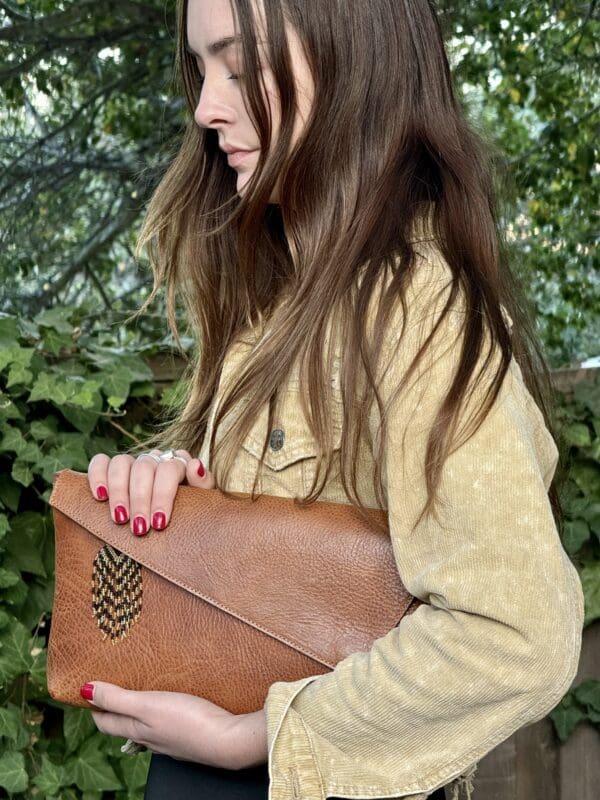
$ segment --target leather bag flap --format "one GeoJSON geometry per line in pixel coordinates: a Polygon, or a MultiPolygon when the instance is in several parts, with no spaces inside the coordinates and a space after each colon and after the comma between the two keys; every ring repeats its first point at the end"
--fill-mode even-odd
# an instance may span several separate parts
{"type": "MultiPolygon", "coordinates": [[[[235,499],[226,498],[219,489],[200,489],[183,485],[179,486],[170,523],[164,531],[151,530],[145,537],[134,536],[128,525],[118,526],[110,517],[108,506],[92,497],[86,474],[64,469],[56,474],[49,503],[99,540],[124,553],[148,569],[220,609],[331,668],[350,653],[368,650],[374,641],[396,626],[414,599],[406,590],[398,574],[389,535],[367,526],[353,506],[320,501],[302,509],[291,498],[263,495],[253,502],[248,494],[236,493],[235,499]]],[[[373,510],[374,515],[385,524],[387,517],[385,511],[373,510]]]]}

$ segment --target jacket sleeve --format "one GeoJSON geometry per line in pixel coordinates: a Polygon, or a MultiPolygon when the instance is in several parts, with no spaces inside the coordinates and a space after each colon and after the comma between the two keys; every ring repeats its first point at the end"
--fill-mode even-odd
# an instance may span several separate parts
{"type": "MultiPolygon", "coordinates": [[[[329,796],[384,798],[425,795],[457,778],[518,729],[544,717],[561,699],[575,678],[581,646],[583,595],[578,573],[562,547],[547,495],[559,453],[525,384],[514,358],[493,407],[475,434],[450,455],[442,471],[441,511],[412,528],[425,501],[424,462],[427,436],[437,408],[449,386],[460,350],[462,312],[454,309],[442,323],[422,379],[393,399],[383,451],[390,535],[400,577],[409,591],[425,603],[372,645],[368,652],[351,654],[328,673],[292,682],[276,682],[270,687],[265,704],[268,731],[270,787],[268,800],[321,800],[329,796]]],[[[380,386],[383,401],[392,395],[421,338],[411,326],[380,386]]],[[[418,329],[427,335],[448,295],[426,293],[412,306],[426,323],[418,329]]],[[[489,382],[483,378],[465,406],[465,414],[477,407],[489,382]]]]}

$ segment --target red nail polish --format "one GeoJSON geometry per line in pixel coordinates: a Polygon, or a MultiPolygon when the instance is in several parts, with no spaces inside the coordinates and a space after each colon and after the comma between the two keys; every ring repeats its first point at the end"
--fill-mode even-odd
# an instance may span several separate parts
{"type": "Polygon", "coordinates": [[[122,505],[117,505],[114,510],[115,521],[119,524],[125,524],[128,520],[128,514],[126,508],[122,505]]]}
{"type": "Polygon", "coordinates": [[[201,478],[205,476],[205,469],[201,461],[200,460],[199,466],[197,472],[198,474],[201,478]]]}
{"type": "Polygon", "coordinates": [[[89,701],[93,701],[94,689],[94,685],[90,683],[85,683],[80,689],[80,693],[83,698],[89,701]]]}
{"type": "Polygon", "coordinates": [[[145,535],[147,532],[147,524],[145,518],[141,516],[136,516],[133,522],[133,530],[134,534],[138,536],[145,535]]]}
{"type": "Polygon", "coordinates": [[[103,485],[101,485],[97,487],[97,498],[100,500],[107,500],[108,498],[108,493],[107,488],[103,485]]]}
{"type": "Polygon", "coordinates": [[[162,530],[166,525],[166,515],[162,512],[155,512],[152,519],[152,527],[157,530],[162,530]]]}

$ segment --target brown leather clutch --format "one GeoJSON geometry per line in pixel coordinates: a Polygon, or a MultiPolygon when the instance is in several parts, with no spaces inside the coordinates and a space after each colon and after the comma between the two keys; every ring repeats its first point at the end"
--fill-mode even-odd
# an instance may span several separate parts
{"type": "MultiPolygon", "coordinates": [[[[228,499],[217,489],[202,490],[183,485],[178,490],[168,528],[139,537],[111,520],[108,507],[91,496],[86,474],[64,469],[56,474],[49,502],[53,509],[55,533],[55,593],[48,648],[48,691],[54,699],[75,706],[88,706],[78,692],[85,681],[103,680],[131,689],[177,691],[204,697],[237,715],[262,709],[270,684],[325,673],[350,654],[367,649],[421,603],[407,592],[399,577],[388,534],[366,525],[353,506],[320,501],[302,509],[290,498],[262,494],[254,503],[247,494],[228,499]]],[[[386,524],[386,511],[376,510],[373,514],[386,524]]]]}

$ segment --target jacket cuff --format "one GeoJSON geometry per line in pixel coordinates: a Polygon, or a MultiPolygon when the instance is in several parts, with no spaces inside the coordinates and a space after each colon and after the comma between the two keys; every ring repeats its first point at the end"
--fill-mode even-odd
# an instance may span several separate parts
{"type": "Polygon", "coordinates": [[[319,771],[311,740],[299,714],[291,706],[296,695],[309,683],[320,676],[316,675],[292,682],[275,682],[270,686],[264,706],[267,723],[269,784],[268,800],[325,800],[323,781],[319,771]]]}

